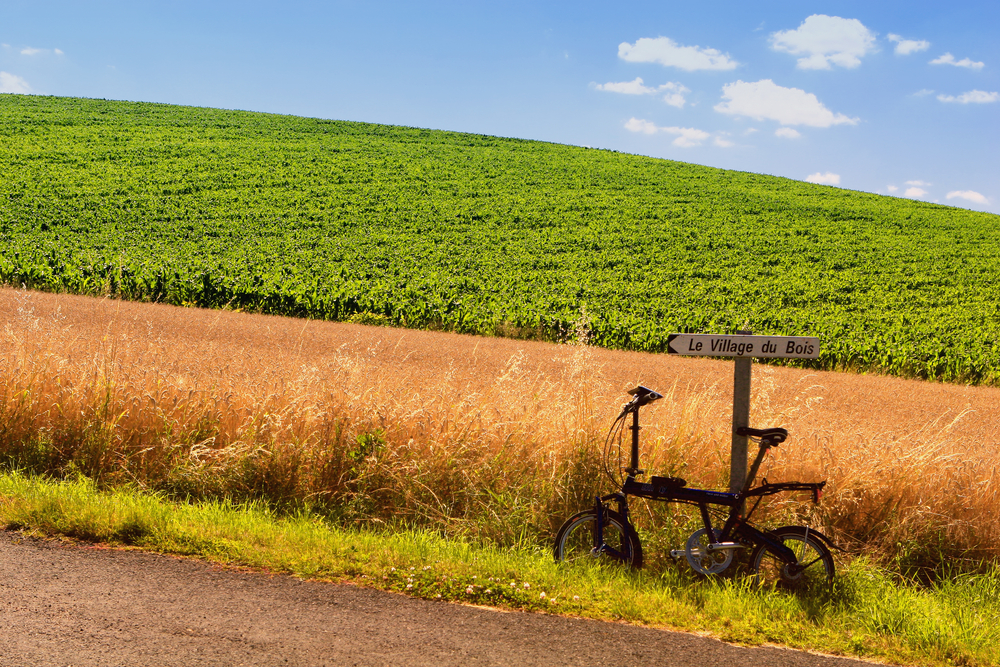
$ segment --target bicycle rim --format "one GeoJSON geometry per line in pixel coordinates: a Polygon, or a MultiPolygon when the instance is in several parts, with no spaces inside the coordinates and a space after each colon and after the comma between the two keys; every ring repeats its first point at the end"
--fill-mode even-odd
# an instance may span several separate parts
{"type": "Polygon", "coordinates": [[[832,554],[820,538],[803,526],[786,526],[770,532],[795,553],[797,561],[793,564],[785,563],[762,544],[758,545],[751,556],[751,575],[759,586],[769,586],[798,591],[817,590],[828,587],[832,582],[835,570],[832,554]]]}
{"type": "Polygon", "coordinates": [[[603,540],[606,545],[624,556],[624,562],[606,553],[595,550],[595,536],[597,528],[597,515],[592,509],[579,513],[568,519],[558,533],[555,541],[554,556],[557,561],[571,563],[620,563],[635,568],[642,568],[642,549],[637,535],[632,527],[626,523],[618,513],[610,510],[604,512],[603,540]]]}

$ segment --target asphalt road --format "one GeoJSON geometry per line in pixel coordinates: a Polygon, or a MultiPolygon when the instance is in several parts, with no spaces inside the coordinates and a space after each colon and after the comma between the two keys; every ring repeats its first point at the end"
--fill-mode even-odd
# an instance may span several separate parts
{"type": "Polygon", "coordinates": [[[303,581],[291,577],[238,571],[184,558],[27,538],[0,530],[0,664],[5,667],[194,665],[486,665],[625,665],[695,667],[721,666],[844,667],[871,664],[775,648],[742,648],[691,634],[540,614],[496,611],[439,602],[430,602],[355,586],[303,581]]]}

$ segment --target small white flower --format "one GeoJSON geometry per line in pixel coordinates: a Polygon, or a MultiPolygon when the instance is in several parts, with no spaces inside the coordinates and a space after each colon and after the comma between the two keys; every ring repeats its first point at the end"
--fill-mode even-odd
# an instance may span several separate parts
{"type": "Polygon", "coordinates": [[[469,595],[473,594],[474,590],[472,585],[469,585],[466,590],[466,594],[470,594],[469,595]]]}
{"type": "Polygon", "coordinates": [[[546,596],[545,592],[541,592],[539,596],[540,599],[545,599],[546,597],[546,596]]]}
{"type": "Polygon", "coordinates": [[[579,601],[580,599],[581,598],[577,595],[574,595],[573,598],[574,601],[579,601]]]}
{"type": "Polygon", "coordinates": [[[526,589],[530,589],[530,585],[528,582],[524,582],[523,586],[525,590],[526,589]]]}
{"type": "Polygon", "coordinates": [[[410,584],[407,584],[406,589],[408,590],[413,588],[413,584],[412,583],[408,583],[410,584]]]}
{"type": "Polygon", "coordinates": [[[441,597],[441,595],[440,594],[436,594],[435,597],[435,599],[440,599],[441,597]]]}
{"type": "Polygon", "coordinates": [[[396,568],[395,567],[391,567],[390,570],[390,572],[395,572],[396,570],[396,568]]]}
{"type": "Polygon", "coordinates": [[[492,590],[491,589],[487,589],[483,592],[486,594],[491,594],[492,592],[492,590]]]}

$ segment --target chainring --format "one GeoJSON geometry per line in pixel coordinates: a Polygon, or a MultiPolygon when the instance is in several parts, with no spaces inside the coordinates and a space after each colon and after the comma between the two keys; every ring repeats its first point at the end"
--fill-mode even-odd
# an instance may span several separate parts
{"type": "Polygon", "coordinates": [[[716,575],[726,571],[733,559],[733,553],[731,549],[724,549],[712,552],[708,551],[707,546],[709,542],[707,530],[703,528],[692,533],[686,544],[686,559],[693,570],[703,575],[716,575]]]}

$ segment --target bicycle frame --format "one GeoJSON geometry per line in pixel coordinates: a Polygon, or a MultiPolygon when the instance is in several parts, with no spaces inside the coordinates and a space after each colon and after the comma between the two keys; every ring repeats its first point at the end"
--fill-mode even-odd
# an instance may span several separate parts
{"type": "MultiPolygon", "coordinates": [[[[595,511],[597,515],[597,529],[594,536],[594,550],[622,561],[627,561],[627,556],[605,543],[603,535],[605,503],[614,501],[618,512],[627,523],[631,524],[628,502],[630,496],[665,502],[674,502],[698,506],[709,542],[709,550],[735,549],[754,544],[765,544],[772,553],[787,564],[805,569],[809,564],[799,566],[796,554],[782,542],[749,523],[749,519],[765,496],[785,491],[800,490],[812,491],[816,503],[826,482],[812,483],[792,482],[771,484],[766,481],[759,487],[749,488],[770,445],[762,443],[742,491],[733,493],[691,488],[661,483],[670,479],[653,477],[649,483],[636,482],[635,476],[645,472],[639,468],[639,409],[643,404],[639,396],[624,409],[632,411],[630,465],[625,470],[627,476],[618,492],[595,498],[595,511]],[[717,530],[712,524],[708,506],[729,507],[729,513],[721,530],[717,530]],[[743,511],[746,498],[757,497],[757,501],[745,516],[743,511]]],[[[833,547],[832,541],[816,530],[811,533],[833,547]]]]}
{"type": "MultiPolygon", "coordinates": [[[[660,501],[693,504],[698,506],[706,533],[710,536],[710,541],[715,548],[741,548],[746,543],[765,543],[780,560],[790,563],[798,562],[795,553],[781,542],[774,539],[748,522],[749,515],[744,517],[738,511],[743,502],[743,495],[699,489],[685,489],[665,494],[651,493],[649,488],[654,485],[635,482],[634,477],[629,477],[621,491],[596,499],[595,508],[598,514],[598,529],[595,535],[595,549],[619,560],[626,560],[625,556],[604,542],[603,531],[604,502],[615,501],[620,515],[630,522],[628,495],[660,501]],[[709,505],[729,507],[731,511],[720,531],[713,526],[708,510],[709,505]],[[743,539],[739,542],[729,540],[733,536],[743,539]]],[[[817,532],[816,536],[829,543],[829,539],[817,532]]]]}

